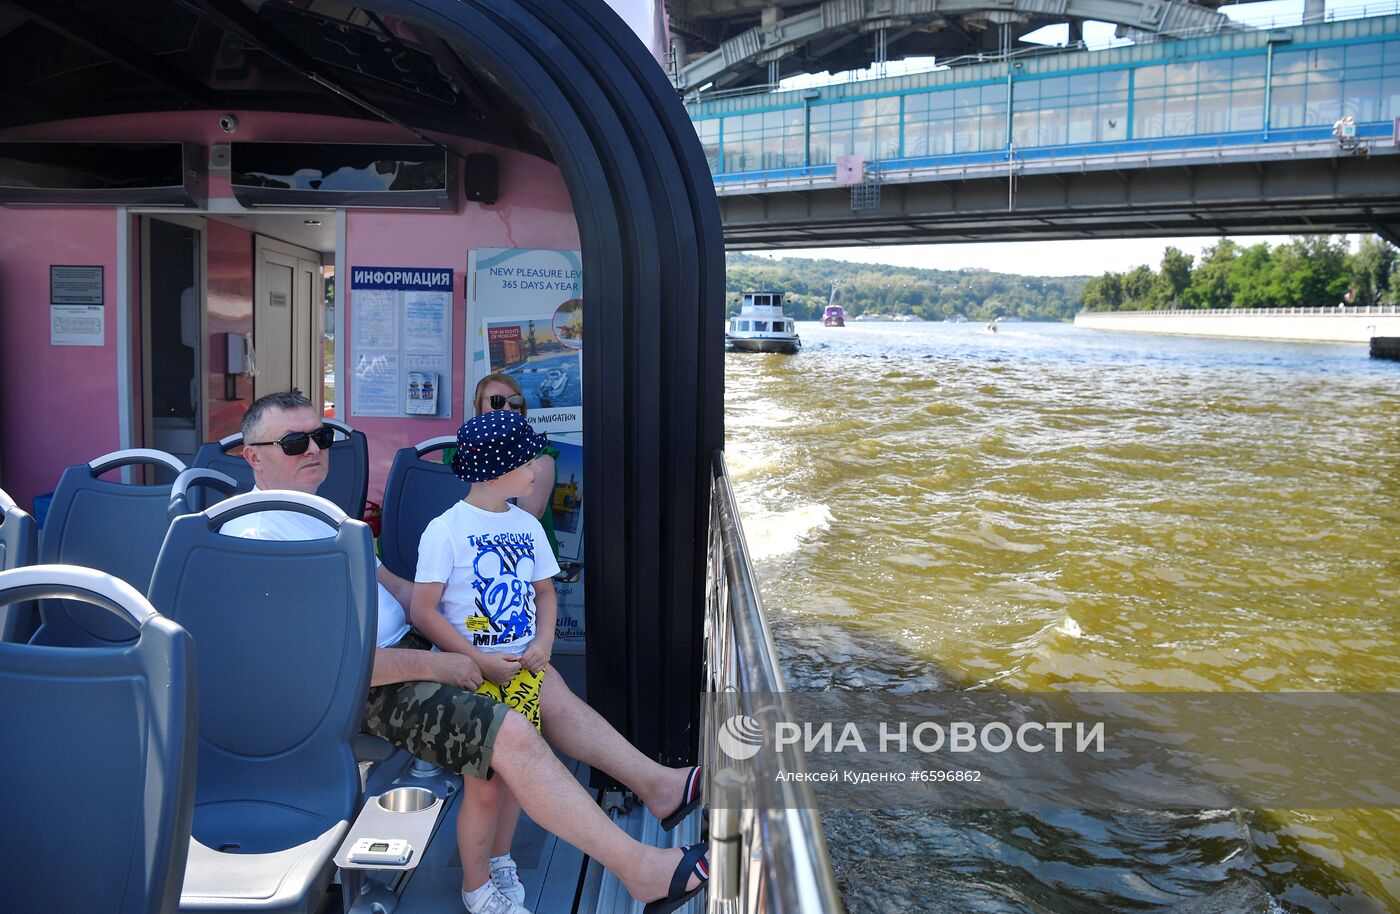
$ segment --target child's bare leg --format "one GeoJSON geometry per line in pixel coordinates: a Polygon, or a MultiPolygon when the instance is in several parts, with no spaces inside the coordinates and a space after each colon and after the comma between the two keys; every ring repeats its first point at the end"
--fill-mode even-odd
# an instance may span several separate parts
{"type": "Polygon", "coordinates": [[[498,857],[509,853],[518,824],[521,808],[513,793],[507,788],[502,790],[495,823],[494,838],[490,851],[490,857],[498,857]]]}
{"type": "Polygon", "coordinates": [[[551,745],[570,756],[612,776],[635,793],[653,815],[663,818],[679,808],[689,772],[689,767],[675,768],[666,767],[642,754],[623,737],[598,713],[575,695],[557,672],[551,667],[546,672],[541,688],[541,713],[544,735],[551,745]]]}
{"type": "Polygon", "coordinates": [[[463,781],[463,794],[457,820],[457,837],[463,872],[463,890],[472,892],[490,881],[489,863],[502,796],[510,791],[499,777],[484,779],[465,777],[463,781]]]}

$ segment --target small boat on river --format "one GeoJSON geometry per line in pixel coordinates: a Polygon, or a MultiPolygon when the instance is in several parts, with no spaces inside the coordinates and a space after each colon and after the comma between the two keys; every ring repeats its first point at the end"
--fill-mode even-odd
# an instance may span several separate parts
{"type": "Polygon", "coordinates": [[[758,352],[795,353],[801,348],[800,336],[796,333],[794,322],[783,314],[783,293],[772,291],[743,292],[743,302],[740,312],[729,319],[726,343],[729,350],[758,352]]]}
{"type": "Polygon", "coordinates": [[[836,303],[839,285],[845,280],[838,278],[832,282],[832,288],[828,303],[824,312],[822,322],[824,327],[845,327],[845,315],[844,308],[836,303]]]}

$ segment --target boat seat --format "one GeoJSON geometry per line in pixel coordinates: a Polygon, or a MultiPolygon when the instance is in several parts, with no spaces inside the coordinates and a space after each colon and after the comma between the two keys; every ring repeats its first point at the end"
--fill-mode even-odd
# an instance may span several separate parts
{"type": "MultiPolygon", "coordinates": [[[[319,488],[317,494],[339,506],[350,517],[358,519],[363,516],[368,490],[368,465],[369,461],[367,436],[339,420],[328,418],[323,423],[337,430],[338,436],[329,449],[326,479],[319,488]]],[[[241,431],[219,440],[201,445],[192,462],[193,467],[215,470],[236,479],[238,492],[249,492],[254,486],[252,469],[240,454],[230,454],[231,450],[242,447],[243,439],[241,431]]],[[[194,511],[202,510],[219,501],[208,493],[192,493],[189,504],[194,511]]]]}
{"type": "MultiPolygon", "coordinates": [[[[37,526],[33,517],[21,509],[4,490],[0,488],[0,571],[34,564],[37,554],[37,526]]],[[[37,625],[37,610],[30,600],[0,607],[0,641],[27,641],[37,625]]]]}
{"type": "Polygon", "coordinates": [[[0,889],[4,911],[151,914],[176,910],[187,855],[194,796],[196,718],[193,638],[179,626],[154,611],[144,597],[128,584],[93,570],[59,565],[37,565],[0,572],[0,606],[35,599],[79,601],[112,615],[115,623],[132,629],[135,639],[119,645],[74,649],[0,642],[0,731],[7,735],[0,743],[0,801],[5,825],[0,830],[0,889]]]}
{"type": "Polygon", "coordinates": [[[151,578],[150,602],[188,630],[199,645],[199,766],[190,850],[180,907],[183,911],[309,914],[318,908],[334,869],[332,858],[359,806],[360,778],[351,742],[362,721],[375,640],[376,589],[373,544],[368,527],[323,498],[283,491],[234,495],[200,514],[186,514],[173,521],[151,578]],[[218,531],[229,521],[260,511],[290,511],[322,520],[336,531],[332,536],[308,540],[265,540],[223,535],[218,531]]]}
{"type": "Polygon", "coordinates": [[[457,478],[448,465],[424,460],[424,456],[456,445],[455,437],[443,436],[423,441],[414,446],[400,449],[395,455],[386,481],[380,534],[381,560],[390,571],[408,580],[415,579],[419,540],[428,523],[466,496],[471,484],[457,478]]]}
{"type": "MultiPolygon", "coordinates": [[[[251,491],[254,484],[252,468],[241,455],[228,453],[234,448],[241,447],[243,439],[240,431],[216,441],[202,444],[196,452],[191,463],[192,468],[203,469],[215,471],[235,480],[236,493],[251,491]]],[[[220,500],[221,496],[216,492],[210,492],[199,489],[188,494],[188,506],[192,512],[200,512],[220,500]]]]}
{"type": "MultiPolygon", "coordinates": [[[[160,450],[132,449],[105,454],[88,463],[68,467],[61,474],[40,539],[39,561],[83,566],[111,574],[144,593],[169,523],[168,511],[172,485],[125,484],[98,478],[107,472],[121,467],[152,464],[170,469],[177,474],[187,469],[179,459],[160,450]]],[[[40,603],[40,624],[33,639],[36,643],[59,646],[80,646],[122,643],[135,637],[131,627],[109,614],[84,603],[47,599],[40,603]]]]}
{"type": "Polygon", "coordinates": [[[199,498],[197,493],[204,488],[213,488],[225,497],[238,494],[238,481],[229,475],[213,470],[193,467],[180,473],[176,478],[173,484],[167,511],[169,517],[172,521],[181,515],[200,512],[192,508],[191,503],[199,498]]]}

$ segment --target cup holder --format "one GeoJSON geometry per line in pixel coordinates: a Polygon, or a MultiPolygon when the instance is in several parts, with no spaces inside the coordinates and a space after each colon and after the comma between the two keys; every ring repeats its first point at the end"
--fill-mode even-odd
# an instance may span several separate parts
{"type": "Polygon", "coordinates": [[[411,812],[416,812],[429,808],[438,801],[435,795],[431,790],[419,787],[398,787],[383,794],[378,797],[378,803],[385,811],[402,813],[411,812]]]}

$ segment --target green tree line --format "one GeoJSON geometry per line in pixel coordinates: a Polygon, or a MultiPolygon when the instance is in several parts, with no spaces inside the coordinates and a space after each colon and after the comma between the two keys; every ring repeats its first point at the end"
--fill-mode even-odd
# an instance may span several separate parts
{"type": "Polygon", "coordinates": [[[744,291],[771,290],[785,293],[785,312],[797,320],[819,320],[829,300],[833,282],[837,282],[836,304],[843,306],[848,317],[869,314],[910,315],[928,320],[942,320],[957,316],[984,322],[1000,317],[1059,321],[1072,320],[1088,277],[1038,277],[971,269],[947,271],[807,258],[770,259],[760,256],[732,253],[727,256],[727,312],[736,311],[744,291]]]}
{"type": "Polygon", "coordinates": [[[1363,237],[1356,252],[1350,252],[1344,239],[1331,236],[1297,236],[1273,248],[1264,242],[1246,248],[1227,238],[1203,250],[1199,262],[1173,246],[1166,249],[1158,271],[1143,264],[1125,273],[1107,272],[1086,282],[1079,303],[1088,311],[1297,307],[1334,307],[1343,302],[1360,306],[1400,303],[1400,266],[1394,246],[1375,236],[1363,237]]]}

